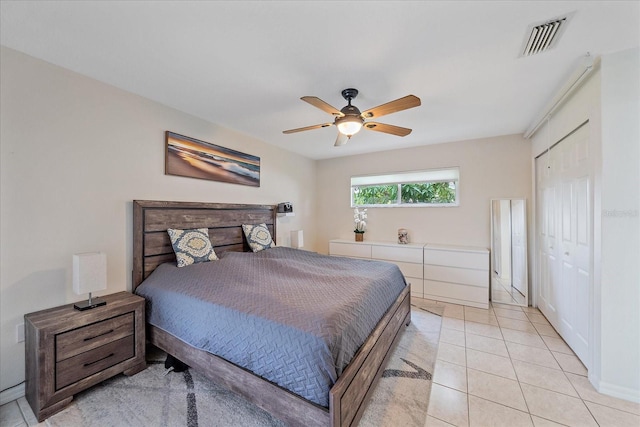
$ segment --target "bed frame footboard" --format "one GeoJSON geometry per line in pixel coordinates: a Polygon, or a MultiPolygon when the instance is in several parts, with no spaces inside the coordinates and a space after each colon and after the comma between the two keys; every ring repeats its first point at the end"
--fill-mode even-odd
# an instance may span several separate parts
{"type": "Polygon", "coordinates": [[[411,313],[410,306],[410,285],[407,285],[394,304],[383,318],[363,345],[330,391],[330,406],[331,426],[348,426],[357,425],[375,388],[397,343],[401,337],[402,325],[409,325],[411,313]]]}

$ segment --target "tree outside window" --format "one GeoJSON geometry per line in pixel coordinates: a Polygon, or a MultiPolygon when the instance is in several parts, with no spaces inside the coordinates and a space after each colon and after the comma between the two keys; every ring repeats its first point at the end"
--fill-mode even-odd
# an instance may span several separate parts
{"type": "Polygon", "coordinates": [[[389,207],[396,206],[458,206],[458,168],[454,169],[421,171],[423,172],[400,173],[376,176],[356,177],[352,178],[351,194],[352,206],[385,206],[389,207]],[[394,180],[402,180],[409,175],[413,178],[428,178],[438,177],[455,178],[439,181],[409,182],[387,182],[394,180]],[[384,183],[369,185],[365,184],[381,180],[384,183]],[[452,170],[454,173],[444,173],[452,170]]]}

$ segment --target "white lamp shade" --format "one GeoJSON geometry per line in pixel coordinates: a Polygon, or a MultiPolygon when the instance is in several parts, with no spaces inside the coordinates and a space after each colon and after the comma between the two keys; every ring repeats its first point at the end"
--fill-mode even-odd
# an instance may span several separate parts
{"type": "Polygon", "coordinates": [[[303,239],[303,230],[295,230],[291,231],[291,246],[294,248],[302,248],[304,244],[303,239]]]}
{"type": "Polygon", "coordinates": [[[351,136],[357,133],[361,130],[362,126],[362,122],[359,118],[346,117],[338,123],[337,126],[340,132],[344,135],[351,136]]]}
{"type": "Polygon", "coordinates": [[[107,287],[107,275],[106,254],[101,252],[93,252],[89,253],[73,254],[73,289],[75,293],[79,295],[106,289],[107,287]]]}

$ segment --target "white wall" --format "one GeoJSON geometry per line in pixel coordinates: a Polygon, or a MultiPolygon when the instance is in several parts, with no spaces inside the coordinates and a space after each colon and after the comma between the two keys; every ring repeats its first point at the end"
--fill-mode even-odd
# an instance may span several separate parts
{"type": "Polygon", "coordinates": [[[640,402],[640,196],[638,192],[640,178],[640,48],[603,56],[601,90],[602,116],[601,212],[595,213],[601,216],[601,313],[601,345],[600,391],[640,402]]]}
{"type": "Polygon", "coordinates": [[[315,201],[315,162],[271,145],[3,47],[0,52],[0,154],[1,158],[0,261],[0,391],[24,381],[24,344],[15,342],[15,326],[23,321],[23,314],[83,299],[72,293],[70,271],[72,253],[99,250],[108,253],[108,290],[102,294],[131,289],[132,249],[132,199],[274,204],[283,201],[292,201],[297,216],[278,220],[278,244],[289,245],[289,230],[305,229],[305,247],[314,248],[315,201]],[[261,157],[261,188],[251,187],[164,175],[164,135],[165,129],[261,157]]]}
{"type": "MultiPolygon", "coordinates": [[[[338,158],[319,161],[317,165],[317,250],[325,254],[328,250],[328,241],[335,238],[353,239],[353,212],[350,206],[350,176],[357,175],[416,170],[455,166],[460,166],[460,207],[437,207],[369,208],[368,213],[368,228],[364,240],[396,241],[398,228],[408,228],[410,242],[438,243],[490,247],[490,199],[495,198],[531,198],[531,179],[530,144],[519,135],[471,140],[338,158]]],[[[366,139],[356,142],[366,144],[366,139]]]]}

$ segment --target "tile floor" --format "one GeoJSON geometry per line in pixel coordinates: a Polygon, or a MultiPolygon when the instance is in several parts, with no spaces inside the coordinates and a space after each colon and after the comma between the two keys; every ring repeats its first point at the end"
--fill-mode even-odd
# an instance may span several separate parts
{"type": "Polygon", "coordinates": [[[38,426],[46,426],[45,422],[39,424],[25,397],[22,397],[18,399],[0,406],[0,427],[15,427],[38,426]]]}
{"type": "MultiPolygon", "coordinates": [[[[586,369],[537,309],[497,304],[486,310],[445,303],[432,302],[445,307],[438,353],[435,367],[426,427],[452,426],[493,427],[506,426],[510,427],[527,426],[540,427],[565,426],[640,427],[640,405],[597,393],[588,381],[586,369]]],[[[14,427],[39,425],[30,408],[24,397],[0,407],[0,427],[14,427]]]]}
{"type": "Polygon", "coordinates": [[[487,310],[432,301],[445,307],[438,353],[435,367],[426,427],[455,426],[487,427],[548,426],[585,426],[640,427],[640,405],[597,393],[588,381],[585,367],[537,309],[495,303],[487,310]]]}

